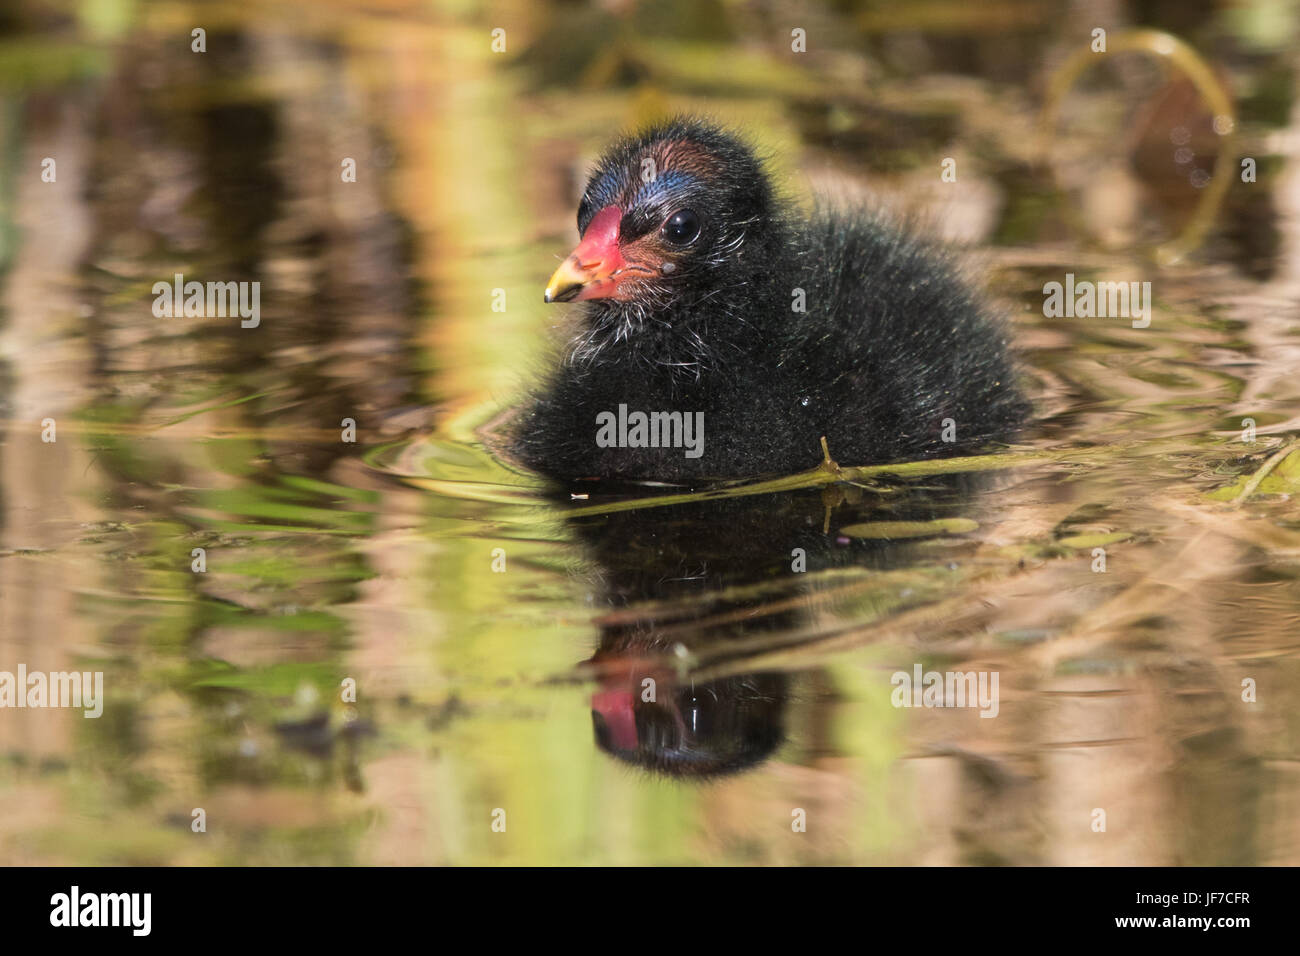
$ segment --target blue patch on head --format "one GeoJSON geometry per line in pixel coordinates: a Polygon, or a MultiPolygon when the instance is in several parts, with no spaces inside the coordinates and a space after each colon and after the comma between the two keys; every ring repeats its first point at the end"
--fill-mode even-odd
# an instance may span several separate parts
{"type": "Polygon", "coordinates": [[[619,170],[608,172],[590,184],[579,210],[578,224],[580,231],[584,231],[594,215],[602,209],[615,204],[621,205],[625,214],[631,214],[634,210],[643,209],[661,197],[674,191],[687,188],[697,182],[697,178],[692,174],[676,170],[671,170],[661,173],[651,182],[641,184],[626,205],[621,203],[628,181],[619,170]]]}
{"type": "Polygon", "coordinates": [[[614,203],[618,199],[619,187],[618,176],[610,173],[603,176],[591,186],[587,194],[587,200],[590,205],[590,212],[593,214],[603,208],[614,203]]]}
{"type": "Polygon", "coordinates": [[[634,208],[645,203],[658,194],[687,187],[695,182],[695,177],[682,171],[670,170],[659,175],[652,181],[643,185],[634,197],[630,207],[634,208]]]}

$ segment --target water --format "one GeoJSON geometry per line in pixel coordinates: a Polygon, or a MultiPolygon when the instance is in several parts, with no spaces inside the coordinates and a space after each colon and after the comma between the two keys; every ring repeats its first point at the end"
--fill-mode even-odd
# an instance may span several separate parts
{"type": "Polygon", "coordinates": [[[1170,131],[1209,120],[1138,57],[1082,83],[1067,100],[1054,179],[1030,149],[1039,112],[1031,83],[1074,49],[1037,13],[1002,37],[966,21],[939,37],[865,15],[848,18],[836,54],[793,67],[782,44],[751,42],[723,76],[715,58],[760,24],[697,22],[670,39],[627,23],[595,49],[547,52],[572,7],[503,7],[513,56],[494,57],[477,14],[401,3],[376,14],[339,4],[304,18],[289,5],[256,13],[212,5],[206,55],[188,52],[189,10],[150,20],[136,6],[101,3],[64,34],[14,26],[0,49],[3,240],[0,669],[103,671],[103,717],[58,710],[0,710],[0,860],[9,863],[891,863],[1212,864],[1300,862],[1298,471],[1286,462],[1242,505],[1227,502],[1297,428],[1300,163],[1293,148],[1295,53],[1248,22],[1191,40],[1228,58],[1244,81],[1236,151],[1259,159],[1260,181],[1230,188],[1206,240],[1188,260],[1158,267],[1133,248],[1177,236],[1201,195],[1159,160],[1131,175],[1125,156],[1164,154],[1170,131]],[[868,190],[963,243],[975,274],[1012,319],[1039,419],[999,464],[964,474],[872,475],[846,483],[664,503],[672,488],[625,487],[558,499],[495,453],[489,426],[540,368],[567,308],[541,304],[543,282],[571,242],[575,176],[612,131],[666,108],[708,108],[758,137],[795,194],[868,190]],[[153,285],[184,277],[262,282],[260,325],[240,330],[238,318],[153,318],[153,285]],[[1150,281],[1154,320],[1044,317],[1042,286],[1069,273],[1095,281],[1150,281]],[[920,671],[997,673],[997,709],[894,707],[892,675],[920,671]],[[956,158],[957,184],[939,183],[939,158],[956,158]],[[42,158],[57,159],[57,181],[39,180],[42,158]],[[340,181],[342,159],[356,159],[357,182],[340,181]],[[641,706],[648,675],[659,702],[641,706]]]}

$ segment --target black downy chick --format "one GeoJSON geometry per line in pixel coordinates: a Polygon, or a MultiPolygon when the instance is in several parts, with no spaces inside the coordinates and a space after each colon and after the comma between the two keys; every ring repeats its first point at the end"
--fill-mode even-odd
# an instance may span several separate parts
{"type": "Polygon", "coordinates": [[[676,482],[795,473],[822,461],[821,437],[841,465],[862,465],[958,454],[1010,436],[1030,412],[1018,387],[1005,330],[939,251],[872,214],[854,210],[822,211],[805,221],[777,196],[754,151],[735,136],[704,121],[679,119],[623,140],[606,152],[588,183],[577,214],[581,242],[553,275],[544,297],[549,302],[584,301],[583,323],[561,365],[510,425],[508,439],[514,458],[553,479],[612,478],[676,482]]]}

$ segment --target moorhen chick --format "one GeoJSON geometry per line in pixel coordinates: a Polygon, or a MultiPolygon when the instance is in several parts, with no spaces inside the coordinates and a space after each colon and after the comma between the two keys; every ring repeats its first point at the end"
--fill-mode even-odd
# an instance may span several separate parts
{"type": "Polygon", "coordinates": [[[546,302],[585,302],[581,326],[558,368],[508,426],[508,444],[519,462],[553,479],[614,478],[678,482],[796,472],[816,466],[823,459],[822,437],[840,464],[860,465],[956,454],[1010,435],[1028,414],[1001,325],[941,252],[875,214],[853,209],[819,211],[806,220],[778,196],[754,151],[735,135],[704,121],[683,117],[619,141],[603,156],[587,185],[576,216],[581,241],[549,280],[546,302]]]}

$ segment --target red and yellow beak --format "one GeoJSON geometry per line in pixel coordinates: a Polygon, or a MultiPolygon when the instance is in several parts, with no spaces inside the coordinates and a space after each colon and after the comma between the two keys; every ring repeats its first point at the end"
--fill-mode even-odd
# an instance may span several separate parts
{"type": "Polygon", "coordinates": [[[579,244],[551,277],[544,295],[544,302],[563,302],[615,297],[620,280],[619,273],[626,267],[619,248],[619,224],[623,213],[618,207],[610,205],[599,211],[590,222],[579,244]]]}

